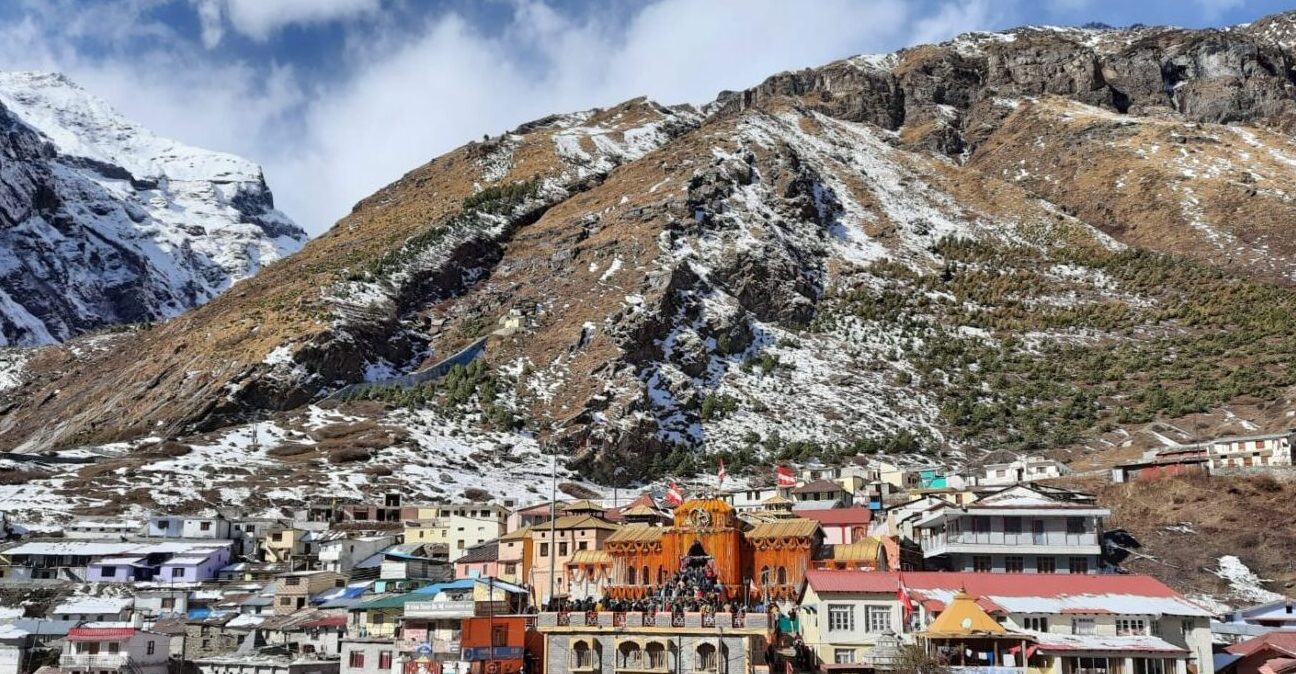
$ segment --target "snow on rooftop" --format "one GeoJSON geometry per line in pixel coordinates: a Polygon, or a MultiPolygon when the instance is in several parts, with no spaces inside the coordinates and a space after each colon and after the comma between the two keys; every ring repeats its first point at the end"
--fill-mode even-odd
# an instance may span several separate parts
{"type": "Polygon", "coordinates": [[[115,614],[133,606],[134,600],[130,598],[104,597],[87,597],[73,597],[56,606],[51,613],[56,615],[71,614],[76,615],[115,614]]]}

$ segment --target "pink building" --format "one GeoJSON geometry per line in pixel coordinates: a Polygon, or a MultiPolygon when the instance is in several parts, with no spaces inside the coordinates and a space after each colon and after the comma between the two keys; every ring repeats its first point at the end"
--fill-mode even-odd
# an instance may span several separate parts
{"type": "Polygon", "coordinates": [[[841,545],[859,542],[868,536],[872,515],[871,511],[864,507],[853,507],[851,508],[841,508],[806,510],[798,510],[796,515],[819,522],[825,536],[824,544],[841,545]]]}
{"type": "Polygon", "coordinates": [[[499,573],[499,543],[496,539],[468,548],[463,556],[454,561],[456,579],[497,577],[499,573]]]}

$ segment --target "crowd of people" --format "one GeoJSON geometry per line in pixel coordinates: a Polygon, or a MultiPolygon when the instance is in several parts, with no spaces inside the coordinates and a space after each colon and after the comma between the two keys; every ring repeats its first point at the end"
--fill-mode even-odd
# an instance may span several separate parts
{"type": "Polygon", "coordinates": [[[580,600],[559,599],[551,602],[547,610],[560,612],[593,611],[668,613],[698,612],[705,613],[727,612],[732,613],[745,613],[747,606],[738,598],[729,596],[728,589],[718,580],[713,563],[695,563],[685,565],[663,584],[650,586],[643,597],[632,599],[614,598],[607,594],[598,600],[591,598],[580,600]]]}

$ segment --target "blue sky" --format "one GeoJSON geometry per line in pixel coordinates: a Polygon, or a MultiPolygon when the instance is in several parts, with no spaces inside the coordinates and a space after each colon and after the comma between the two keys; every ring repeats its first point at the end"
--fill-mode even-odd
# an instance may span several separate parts
{"type": "Polygon", "coordinates": [[[0,68],[61,70],[135,120],[164,135],[199,146],[236,153],[262,163],[280,207],[314,235],[325,230],[364,196],[444,151],[487,133],[495,134],[545,114],[605,106],[643,94],[665,103],[706,102],[722,89],[743,89],[780,70],[817,65],[852,54],[890,51],[911,44],[947,39],[961,32],[1035,24],[1079,25],[1085,22],[1167,24],[1194,27],[1230,25],[1291,8],[1292,1],[1247,0],[565,0],[0,0],[0,68]]]}

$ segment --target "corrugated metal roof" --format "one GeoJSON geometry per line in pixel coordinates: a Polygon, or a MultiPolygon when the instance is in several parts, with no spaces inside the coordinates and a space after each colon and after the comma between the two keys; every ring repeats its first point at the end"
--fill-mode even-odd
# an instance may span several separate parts
{"type": "Polygon", "coordinates": [[[878,559],[881,546],[880,540],[872,538],[868,538],[849,544],[841,544],[833,546],[833,559],[840,561],[873,561],[878,559]]]}
{"type": "Polygon", "coordinates": [[[819,528],[819,523],[813,520],[801,518],[791,518],[782,520],[762,522],[745,534],[748,539],[776,538],[805,538],[812,537],[819,528]]]}
{"type": "Polygon", "coordinates": [[[611,558],[607,552],[600,550],[590,550],[576,550],[568,564],[571,565],[604,565],[611,564],[611,558]]]}
{"type": "Polygon", "coordinates": [[[661,539],[663,528],[647,524],[629,524],[622,527],[608,538],[604,543],[639,542],[653,542],[661,539]]]}
{"type": "Polygon", "coordinates": [[[66,638],[70,641],[87,641],[120,640],[131,638],[137,631],[133,628],[123,628],[115,627],[109,628],[77,627],[69,630],[66,638]]]}

